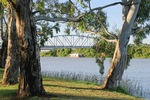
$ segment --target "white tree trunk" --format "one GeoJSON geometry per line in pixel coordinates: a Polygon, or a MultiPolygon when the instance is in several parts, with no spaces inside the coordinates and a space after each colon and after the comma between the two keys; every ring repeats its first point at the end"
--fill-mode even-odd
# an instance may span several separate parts
{"type": "MultiPolygon", "coordinates": [[[[122,78],[122,76],[124,72],[124,70],[127,65],[127,48],[131,33],[132,33],[132,28],[134,24],[135,19],[139,8],[140,0],[133,0],[131,7],[130,5],[130,10],[128,7],[124,6],[123,7],[123,22],[122,29],[121,29],[117,44],[116,43],[116,48],[114,54],[110,68],[106,77],[104,81],[104,83],[101,88],[107,88],[111,89],[117,87],[119,82],[122,78]]],[[[121,1],[125,2],[128,0],[123,0],[121,1]]]]}

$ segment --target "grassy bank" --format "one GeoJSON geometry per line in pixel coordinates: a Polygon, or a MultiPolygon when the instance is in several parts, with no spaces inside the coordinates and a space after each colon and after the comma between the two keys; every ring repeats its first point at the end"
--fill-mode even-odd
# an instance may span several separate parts
{"type": "MultiPolygon", "coordinates": [[[[121,89],[118,88],[118,89],[112,91],[104,90],[98,90],[98,87],[100,87],[96,84],[92,84],[94,83],[87,82],[71,81],[58,78],[52,78],[44,76],[43,81],[44,87],[48,95],[44,97],[38,97],[24,98],[26,99],[35,100],[39,99],[40,100],[46,100],[53,99],[57,100],[76,99],[83,99],[88,100],[86,99],[94,100],[92,99],[99,100],[142,100],[142,99],[131,96],[126,93],[121,89]]],[[[18,84],[17,85],[9,86],[4,86],[0,85],[0,99],[5,100],[12,99],[16,99],[16,97],[15,97],[17,92],[18,84]]],[[[1,78],[2,80],[3,69],[0,69],[0,82],[2,81],[1,78]]]]}

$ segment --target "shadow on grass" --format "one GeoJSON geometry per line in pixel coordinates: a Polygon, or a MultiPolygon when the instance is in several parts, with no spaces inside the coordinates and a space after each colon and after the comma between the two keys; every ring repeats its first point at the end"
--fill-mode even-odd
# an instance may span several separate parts
{"type": "Polygon", "coordinates": [[[17,94],[17,90],[5,89],[0,89],[0,98],[3,98],[5,100],[10,99],[14,99],[15,98],[17,94]]]}
{"type": "Polygon", "coordinates": [[[54,100],[52,99],[57,100],[61,100],[59,99],[64,100],[77,100],[75,99],[82,100],[128,100],[126,99],[120,99],[120,98],[118,99],[114,98],[116,99],[110,98],[95,97],[93,96],[94,97],[90,96],[78,96],[66,94],[56,93],[47,93],[46,95],[40,96],[33,96],[22,98],[18,98],[17,95],[17,90],[12,90],[6,89],[8,90],[2,89],[4,90],[0,90],[0,99],[5,100],[38,100],[36,99],[41,100],[50,100],[50,99],[54,100]]]}
{"type": "Polygon", "coordinates": [[[55,95],[55,97],[51,97],[51,99],[60,100],[126,100],[128,99],[123,99],[117,98],[119,99],[113,98],[108,98],[96,97],[92,96],[94,97],[90,96],[78,96],[66,94],[56,93],[58,94],[46,94],[49,95],[55,95]]]}
{"type": "MultiPolygon", "coordinates": [[[[72,89],[77,89],[90,90],[102,90],[98,88],[90,88],[92,87],[88,88],[76,87],[74,87],[70,86],[72,87],[66,86],[56,85],[44,84],[44,86],[55,87],[65,88],[72,89]]],[[[112,90],[107,89],[103,89],[103,91],[115,92],[113,91],[115,91],[119,93],[130,95],[129,93],[128,93],[120,87],[117,88],[112,90]]]]}
{"type": "Polygon", "coordinates": [[[76,87],[72,87],[66,86],[56,85],[44,84],[44,86],[57,87],[65,88],[72,89],[78,89],[91,90],[98,90],[100,89],[94,88],[88,88],[76,87]]]}

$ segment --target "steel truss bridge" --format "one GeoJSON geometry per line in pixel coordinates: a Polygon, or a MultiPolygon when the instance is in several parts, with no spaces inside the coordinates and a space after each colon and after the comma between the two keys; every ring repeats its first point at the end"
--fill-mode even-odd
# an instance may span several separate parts
{"type": "MultiPolygon", "coordinates": [[[[52,49],[67,48],[91,48],[96,42],[95,40],[97,37],[93,35],[93,36],[77,35],[58,35],[56,36],[51,37],[53,38],[49,38],[47,42],[45,42],[44,47],[41,47],[41,50],[48,50],[52,49]]],[[[0,40],[0,49],[2,45],[2,40],[0,40]]]]}
{"type": "Polygon", "coordinates": [[[58,49],[61,48],[90,48],[96,43],[95,40],[97,38],[96,36],[92,36],[76,35],[56,35],[58,36],[53,36],[53,37],[48,39],[48,40],[44,45],[44,47],[41,47],[41,50],[58,49]]]}

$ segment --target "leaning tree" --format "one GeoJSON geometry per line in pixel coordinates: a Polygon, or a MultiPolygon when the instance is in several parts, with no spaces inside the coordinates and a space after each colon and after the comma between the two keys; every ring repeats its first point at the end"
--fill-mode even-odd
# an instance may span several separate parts
{"type": "MultiPolygon", "coordinates": [[[[94,29],[97,25],[101,25],[103,28],[103,30],[94,30],[91,29],[86,27],[85,24],[81,25],[79,25],[79,28],[84,29],[85,33],[88,29],[89,32],[99,34],[101,38],[108,42],[112,42],[116,44],[115,49],[110,68],[107,74],[103,84],[100,88],[102,89],[107,88],[111,89],[117,87],[119,84],[119,82],[122,78],[122,76],[127,65],[128,60],[127,53],[128,43],[131,36],[132,35],[134,34],[134,36],[143,37],[135,39],[139,41],[142,40],[149,32],[149,23],[148,25],[150,8],[149,6],[150,2],[147,0],[143,1],[137,0],[122,0],[121,2],[117,2],[100,7],[94,8],[92,9],[90,4],[90,0],[81,1],[79,0],[82,4],[83,1],[83,6],[89,8],[89,12],[88,10],[87,13],[82,14],[83,18],[87,15],[93,15],[94,12],[94,10],[97,15],[91,20],[89,20],[89,23],[92,23],[91,26],[93,25],[94,29]],[[105,22],[104,24],[103,21],[101,17],[98,15],[103,15],[98,13],[99,12],[103,10],[104,8],[113,6],[117,5],[118,4],[122,5],[122,26],[120,30],[118,36],[117,34],[113,34],[107,30],[105,22]],[[98,22],[98,23],[96,26],[95,23],[98,22]],[[139,7],[140,3],[141,5],[139,9],[139,7]],[[87,1],[87,5],[85,4],[87,1]]],[[[75,6],[71,1],[72,0],[68,0],[74,5],[75,6]]],[[[79,22],[81,19],[82,18],[79,18],[79,22]]],[[[87,19],[90,17],[86,18],[87,19]]]]}

